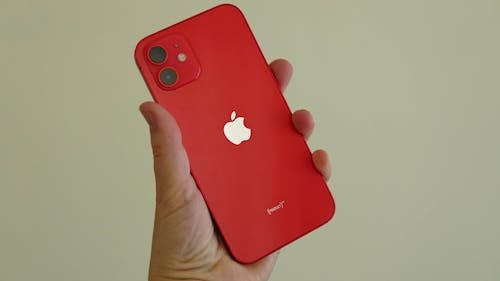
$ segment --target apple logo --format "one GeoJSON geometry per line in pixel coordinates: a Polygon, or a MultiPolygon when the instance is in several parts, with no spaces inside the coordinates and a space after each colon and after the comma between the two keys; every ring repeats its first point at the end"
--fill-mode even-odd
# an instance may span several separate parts
{"type": "Polygon", "coordinates": [[[251,135],[251,129],[245,127],[244,122],[244,118],[240,117],[236,118],[236,113],[234,110],[231,114],[231,121],[226,123],[224,127],[224,134],[227,139],[232,143],[238,146],[241,142],[249,140],[251,135]]]}

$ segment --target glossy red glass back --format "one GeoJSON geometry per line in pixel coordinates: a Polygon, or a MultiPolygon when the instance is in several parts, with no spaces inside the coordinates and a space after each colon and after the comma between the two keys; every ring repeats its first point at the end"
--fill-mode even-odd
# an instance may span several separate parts
{"type": "Polygon", "coordinates": [[[331,219],[335,209],[334,200],[324,180],[314,167],[310,151],[303,138],[292,125],[291,114],[277,83],[242,13],[233,5],[221,5],[146,37],[137,44],[135,55],[136,62],[155,101],[167,109],[176,119],[182,131],[183,141],[190,160],[192,174],[196,181],[230,251],[235,259],[243,263],[254,262],[315,229],[331,219]],[[165,65],[185,67],[192,64],[180,73],[177,87],[164,87],[158,79],[158,72],[165,66],[153,64],[148,58],[149,49],[159,44],[166,44],[168,55],[165,65]],[[245,126],[251,129],[251,138],[236,146],[224,136],[224,125],[232,120],[232,111],[236,111],[236,118],[243,117],[245,126]],[[179,62],[177,50],[168,46],[179,46],[169,40],[176,37],[181,39],[188,51],[186,62],[179,62]],[[198,64],[199,68],[193,81],[189,75],[198,64]]]}

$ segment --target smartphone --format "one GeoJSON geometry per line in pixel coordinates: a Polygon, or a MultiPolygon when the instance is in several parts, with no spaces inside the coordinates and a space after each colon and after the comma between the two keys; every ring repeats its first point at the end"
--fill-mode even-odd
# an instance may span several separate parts
{"type": "Polygon", "coordinates": [[[183,140],[190,162],[191,172],[220,231],[221,235],[234,259],[242,263],[253,263],[319,227],[332,219],[335,209],[334,200],[325,181],[313,165],[311,153],[303,137],[295,130],[291,117],[291,112],[242,12],[235,5],[223,4],[146,37],[137,44],[135,58],[138,67],[154,100],[169,111],[176,119],[182,132],[183,140]]]}

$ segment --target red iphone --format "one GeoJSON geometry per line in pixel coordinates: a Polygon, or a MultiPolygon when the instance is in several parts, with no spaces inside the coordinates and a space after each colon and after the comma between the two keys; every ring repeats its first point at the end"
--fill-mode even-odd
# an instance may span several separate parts
{"type": "Polygon", "coordinates": [[[324,224],[332,218],[335,208],[334,200],[324,180],[314,167],[310,151],[303,137],[294,129],[290,111],[271,71],[241,11],[233,5],[218,6],[142,39],[136,47],[135,58],[141,73],[155,101],[170,111],[177,121],[182,132],[184,144],[190,160],[192,174],[233,257],[241,263],[252,263],[273,252],[324,224]]]}

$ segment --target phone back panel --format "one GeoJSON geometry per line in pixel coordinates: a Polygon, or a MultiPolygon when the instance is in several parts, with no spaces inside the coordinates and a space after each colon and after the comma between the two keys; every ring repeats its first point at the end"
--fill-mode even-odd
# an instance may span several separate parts
{"type": "Polygon", "coordinates": [[[155,101],[162,105],[176,118],[183,136],[183,142],[190,160],[191,172],[196,181],[228,247],[234,258],[243,263],[254,262],[315,229],[331,219],[335,209],[334,200],[324,180],[314,167],[310,151],[303,137],[294,129],[290,111],[275,79],[242,13],[233,5],[221,5],[149,36],[140,41],[137,46],[135,56],[137,64],[155,101]],[[180,36],[188,42],[201,68],[197,79],[174,90],[168,90],[158,85],[155,75],[147,70],[147,51],[160,40],[170,36],[180,36]],[[244,117],[244,125],[252,130],[250,139],[238,145],[232,143],[224,136],[224,125],[232,120],[231,114],[234,110],[238,117],[244,117]]]}

